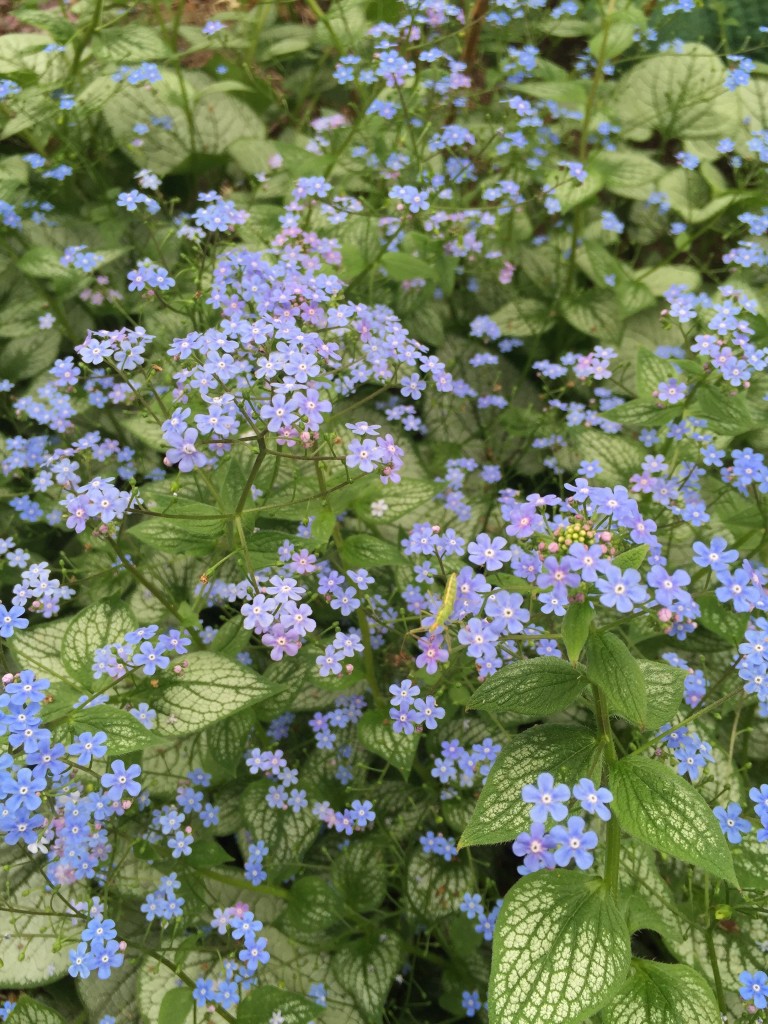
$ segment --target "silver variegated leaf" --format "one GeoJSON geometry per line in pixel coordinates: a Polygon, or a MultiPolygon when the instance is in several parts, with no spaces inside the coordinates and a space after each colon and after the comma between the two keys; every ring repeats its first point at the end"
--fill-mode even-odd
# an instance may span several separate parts
{"type": "Polygon", "coordinates": [[[602,1011],[604,1024],[721,1024],[721,1017],[711,989],[701,975],[688,966],[661,963],[645,960],[634,960],[629,978],[613,1002],[602,1011]]]}
{"type": "Polygon", "coordinates": [[[621,914],[603,883],[582,873],[556,870],[526,876],[514,885],[506,896],[495,930],[489,994],[489,1020],[494,1024],[576,1024],[606,1005],[624,981],[630,964],[629,936],[621,914]]]}

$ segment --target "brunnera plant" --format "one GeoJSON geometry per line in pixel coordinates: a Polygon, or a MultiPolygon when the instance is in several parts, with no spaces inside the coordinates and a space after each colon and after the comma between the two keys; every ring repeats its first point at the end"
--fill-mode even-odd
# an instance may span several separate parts
{"type": "Polygon", "coordinates": [[[22,2],[0,43],[1,449],[2,462],[0,772],[2,1018],[17,1024],[198,1024],[219,1020],[267,1024],[489,1021],[493,1024],[701,1024],[757,1019],[768,1003],[768,687],[765,246],[768,89],[759,14],[746,7],[714,31],[706,5],[526,0],[285,5],[121,5],[87,0],[57,8],[22,2]]]}

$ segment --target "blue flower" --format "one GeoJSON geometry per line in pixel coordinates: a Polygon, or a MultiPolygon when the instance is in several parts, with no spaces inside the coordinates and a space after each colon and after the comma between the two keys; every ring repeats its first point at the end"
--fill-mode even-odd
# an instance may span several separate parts
{"type": "Polygon", "coordinates": [[[739,976],[741,986],[739,993],[743,1000],[750,1002],[758,1009],[764,1009],[768,1004],[768,977],[764,971],[758,971],[753,974],[744,970],[739,976]]]}
{"type": "Polygon", "coordinates": [[[140,766],[135,764],[127,768],[122,760],[114,760],[110,766],[110,772],[101,775],[101,784],[107,791],[107,799],[113,801],[120,800],[125,792],[130,797],[136,797],[141,792],[141,784],[136,781],[141,772],[140,766]]]}
{"type": "Polygon", "coordinates": [[[533,822],[544,823],[550,815],[557,822],[564,820],[567,815],[567,809],[565,803],[570,797],[570,788],[563,784],[555,784],[553,776],[548,773],[542,773],[538,777],[536,786],[532,785],[525,785],[522,790],[522,798],[524,802],[534,804],[529,813],[533,822]]]}
{"type": "Polygon", "coordinates": [[[550,834],[553,841],[560,844],[554,855],[555,863],[561,867],[566,867],[573,859],[579,869],[585,870],[592,866],[594,858],[589,851],[597,845],[598,839],[596,834],[592,831],[584,831],[586,826],[583,817],[573,816],[568,819],[567,827],[559,825],[553,827],[550,834]]]}
{"type": "Polygon", "coordinates": [[[623,571],[616,566],[610,565],[605,569],[605,580],[597,579],[596,584],[601,593],[599,600],[605,607],[614,608],[621,613],[631,612],[636,604],[643,604],[648,598],[647,590],[640,582],[641,578],[638,571],[630,568],[623,571]]]}
{"type": "Polygon", "coordinates": [[[611,817],[611,810],[604,805],[613,800],[613,795],[608,789],[603,787],[596,789],[592,780],[583,777],[573,788],[573,797],[580,801],[583,810],[588,813],[595,813],[602,821],[608,821],[611,817]]]}
{"type": "Polygon", "coordinates": [[[22,630],[27,628],[28,624],[28,619],[24,618],[25,610],[24,606],[12,605],[9,610],[5,605],[0,604],[0,637],[7,639],[13,636],[15,630],[22,630]]]}
{"type": "Polygon", "coordinates": [[[742,808],[738,803],[730,802],[726,808],[718,807],[714,808],[714,814],[720,824],[722,830],[729,842],[733,844],[739,844],[742,840],[742,836],[752,830],[752,825],[745,819],[740,817],[742,808]]]}

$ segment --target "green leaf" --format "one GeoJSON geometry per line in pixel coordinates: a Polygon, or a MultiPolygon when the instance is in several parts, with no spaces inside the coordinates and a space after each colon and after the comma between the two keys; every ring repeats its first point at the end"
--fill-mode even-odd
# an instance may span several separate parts
{"type": "Polygon", "coordinates": [[[535,782],[541,772],[550,772],[557,780],[571,786],[581,778],[599,770],[599,765],[595,763],[595,734],[584,728],[548,724],[528,729],[514,737],[501,751],[482,789],[470,822],[461,837],[460,846],[483,845],[512,841],[530,825],[529,808],[521,802],[521,792],[524,785],[535,782]]]}
{"type": "Polygon", "coordinates": [[[361,744],[368,750],[378,755],[398,769],[404,777],[409,776],[420,738],[419,734],[414,732],[410,735],[394,732],[392,720],[378,711],[371,709],[362,716],[358,725],[358,737],[361,744]]]}
{"type": "Polygon", "coordinates": [[[148,729],[127,711],[111,706],[98,706],[90,708],[85,708],[72,715],[71,723],[76,733],[87,729],[93,732],[103,730],[107,735],[109,757],[119,757],[127,753],[140,750],[144,747],[162,742],[163,737],[154,729],[148,729]]]}
{"type": "MultiPolygon", "coordinates": [[[[89,1021],[99,1022],[105,1014],[112,1012],[115,1007],[120,1007],[120,1015],[127,1021],[137,1021],[141,1020],[137,1003],[137,984],[141,962],[138,957],[129,957],[119,970],[113,971],[108,979],[100,979],[97,973],[91,972],[88,978],[78,978],[75,983],[76,990],[80,1000],[87,1011],[89,1021]]],[[[151,884],[140,893],[141,898],[158,884],[158,873],[154,872],[151,884]]],[[[179,1019],[176,1024],[184,1024],[179,1019]]]]}
{"type": "Polygon", "coordinates": [[[624,758],[610,768],[610,788],[615,798],[611,807],[623,830],[662,852],[699,867],[734,884],[736,880],[729,847],[711,809],[694,787],[667,765],[638,753],[624,758]]]}
{"type": "Polygon", "coordinates": [[[422,923],[431,924],[449,915],[455,913],[464,893],[474,891],[476,877],[468,860],[463,855],[447,863],[443,858],[416,849],[408,860],[405,879],[405,908],[422,923]]]}
{"type": "Polygon", "coordinates": [[[395,975],[401,966],[402,954],[399,937],[394,933],[383,931],[371,938],[347,944],[333,957],[332,968],[336,980],[352,997],[366,1022],[375,1022],[381,1019],[385,1002],[395,975]]]}
{"type": "Polygon", "coordinates": [[[419,510],[429,505],[433,500],[440,486],[430,481],[413,479],[403,479],[397,486],[387,485],[379,485],[375,494],[366,495],[366,499],[357,499],[351,504],[357,516],[371,523],[408,525],[410,517],[415,516],[419,510]],[[383,501],[386,507],[381,515],[372,516],[371,505],[377,499],[383,501]]]}
{"type": "MultiPolygon", "coordinates": [[[[141,1021],[156,1022],[167,995],[181,989],[182,983],[173,970],[147,956],[141,963],[138,973],[137,998],[141,1021]]],[[[211,954],[198,950],[193,950],[184,956],[184,969],[191,977],[206,976],[213,966],[211,954]]],[[[180,1011],[173,1024],[193,1024],[195,1017],[195,1010],[191,1007],[181,1013],[187,1001],[181,997],[176,997],[179,1001],[175,1006],[180,1011]]],[[[113,978],[121,972],[113,972],[113,978]]],[[[168,951],[173,956],[172,949],[168,951]]]]}
{"type": "Polygon", "coordinates": [[[633,149],[613,152],[601,152],[596,158],[596,164],[600,169],[604,179],[606,189],[614,194],[627,199],[646,200],[655,187],[655,183],[664,172],[664,168],[649,156],[633,149]]]}
{"type": "Polygon", "coordinates": [[[201,502],[178,501],[173,504],[173,514],[167,518],[156,516],[145,518],[129,529],[128,534],[145,546],[165,553],[195,556],[205,555],[212,551],[217,541],[226,532],[226,523],[223,517],[217,517],[217,509],[201,502]]]}
{"type": "Polygon", "coordinates": [[[746,396],[742,394],[724,393],[708,385],[703,385],[697,390],[694,411],[705,419],[710,429],[719,435],[734,436],[744,433],[757,426],[762,425],[749,406],[746,396]]]}
{"type": "Polygon", "coordinates": [[[609,23],[604,31],[600,31],[590,39],[588,44],[591,53],[602,62],[613,59],[632,46],[638,28],[644,25],[645,20],[638,11],[636,17],[626,16],[622,18],[614,16],[609,23]]]}
{"type": "Polygon", "coordinates": [[[620,435],[610,435],[587,428],[582,428],[576,435],[575,447],[581,458],[595,458],[595,450],[599,450],[599,461],[603,471],[600,482],[613,483],[622,483],[630,475],[637,472],[647,451],[638,443],[620,435]]]}
{"type": "Polygon", "coordinates": [[[589,168],[586,180],[581,182],[565,174],[564,170],[560,168],[548,176],[545,185],[546,190],[559,201],[562,213],[567,213],[576,207],[594,198],[600,191],[603,185],[602,176],[593,163],[589,168]]]}
{"type": "Polygon", "coordinates": [[[742,640],[749,621],[749,613],[738,613],[723,605],[714,594],[708,594],[699,599],[701,625],[716,636],[733,644],[739,644],[742,640]]]}
{"type": "Polygon", "coordinates": [[[227,863],[231,863],[233,859],[215,839],[207,840],[196,839],[190,855],[185,858],[185,864],[193,868],[207,868],[216,867],[227,863]]]}
{"type": "Polygon", "coordinates": [[[157,1017],[156,1024],[177,1024],[193,1011],[193,1005],[194,1001],[191,989],[184,987],[171,989],[166,992],[161,1001],[157,1017]]]}
{"type": "MultiPolygon", "coordinates": [[[[0,964],[0,988],[9,990],[34,988],[50,984],[67,974],[69,963],[68,951],[79,943],[82,926],[78,920],[73,920],[63,902],[51,892],[44,875],[25,863],[3,870],[0,891],[0,933],[3,937],[0,964]],[[13,907],[11,911],[2,907],[13,907]]],[[[72,887],[75,891],[67,891],[68,898],[76,900],[83,897],[83,889],[72,887]]]]}
{"type": "Polygon", "coordinates": [[[387,868],[383,853],[373,837],[360,836],[334,858],[331,868],[333,885],[343,902],[354,908],[359,912],[364,913],[378,908],[385,899],[387,891],[387,868]]]}
{"type": "Polygon", "coordinates": [[[158,715],[158,730],[167,736],[184,736],[198,731],[270,696],[273,691],[263,678],[251,669],[213,652],[190,652],[185,659],[188,664],[180,675],[169,677],[167,673],[153,702],[158,715]]]}
{"type": "Polygon", "coordinates": [[[270,783],[267,779],[260,779],[247,786],[242,795],[241,804],[246,827],[253,837],[264,841],[269,850],[266,860],[267,870],[271,881],[278,881],[290,877],[297,868],[302,856],[311,845],[320,828],[319,820],[312,814],[311,805],[296,812],[271,808],[267,803],[266,798],[270,783]]]}
{"type": "Polygon", "coordinates": [[[685,965],[660,963],[647,960],[633,960],[630,976],[613,1002],[603,1010],[603,1024],[639,1024],[645,1022],[656,1024],[720,1024],[721,1016],[711,989],[698,972],[685,965]]]}
{"type": "Polygon", "coordinates": [[[660,875],[656,864],[657,856],[650,848],[639,842],[625,838],[622,843],[619,873],[622,896],[626,899],[626,917],[630,933],[643,929],[653,929],[668,942],[679,942],[682,937],[681,925],[685,919],[675,900],[672,891],[660,875]]]}
{"type": "Polygon", "coordinates": [[[341,553],[345,564],[351,568],[368,567],[404,564],[405,560],[402,550],[394,544],[363,533],[348,535],[344,540],[341,553]]]}
{"type": "Polygon", "coordinates": [[[576,295],[566,295],[560,305],[560,311],[565,320],[574,328],[591,337],[610,343],[618,341],[622,332],[623,311],[618,301],[611,292],[594,290],[576,295]]]}
{"type": "Polygon", "coordinates": [[[22,995],[20,999],[16,1002],[8,1019],[13,1024],[64,1024],[64,1020],[55,1010],[33,999],[26,995],[22,995]]]}
{"type": "Polygon", "coordinates": [[[674,407],[668,406],[661,408],[654,404],[638,399],[632,399],[603,413],[607,419],[638,430],[648,426],[659,426],[676,417],[674,407]]]}
{"type": "Polygon", "coordinates": [[[78,272],[71,267],[64,266],[60,263],[61,253],[54,249],[41,246],[34,246],[26,250],[16,262],[16,267],[29,277],[37,279],[42,279],[50,283],[55,291],[64,290],[82,280],[78,272]]]}
{"type": "Polygon", "coordinates": [[[731,852],[739,884],[745,888],[758,890],[762,892],[768,889],[768,858],[763,844],[757,842],[754,830],[743,837],[742,842],[732,848],[731,852]]]}
{"type": "Polygon", "coordinates": [[[69,620],[69,625],[62,642],[62,661],[71,676],[89,687],[93,687],[94,681],[92,670],[94,651],[111,643],[121,641],[125,634],[135,628],[136,624],[135,620],[124,604],[113,601],[103,601],[88,607],[69,620]]]}
{"type": "Polygon", "coordinates": [[[571,704],[586,685],[586,679],[581,671],[561,658],[543,656],[519,661],[502,666],[473,693],[468,703],[468,707],[481,710],[510,711],[519,714],[540,717],[562,710],[571,704]]]}
{"type": "Polygon", "coordinates": [[[294,882],[288,894],[288,905],[278,921],[278,925],[287,935],[300,941],[316,941],[319,934],[332,927],[338,922],[341,909],[336,895],[324,878],[305,876],[294,882]]]}
{"type": "Polygon", "coordinates": [[[434,280],[435,274],[434,268],[424,260],[411,254],[399,252],[385,252],[382,256],[380,261],[387,271],[388,275],[394,280],[398,282],[419,278],[428,280],[434,280]]]}
{"type": "Polygon", "coordinates": [[[607,1003],[625,979],[630,961],[629,936],[619,910],[602,882],[581,873],[556,870],[526,876],[514,885],[507,894],[495,929],[489,993],[489,1024],[574,1024],[587,1018],[607,1003]]]}
{"type": "Polygon", "coordinates": [[[638,660],[637,664],[644,681],[647,699],[646,728],[657,729],[670,721],[677,710],[683,697],[685,676],[689,673],[684,669],[677,668],[662,662],[638,660]]]}
{"type": "Polygon", "coordinates": [[[218,767],[228,769],[233,776],[242,763],[243,755],[249,735],[254,725],[254,719],[253,712],[249,709],[243,709],[237,713],[215,723],[206,729],[206,740],[210,751],[210,755],[218,767]]]}
{"type": "Polygon", "coordinates": [[[70,675],[61,658],[65,636],[72,619],[63,618],[35,626],[22,632],[18,631],[7,642],[12,653],[22,670],[31,669],[39,678],[48,678],[52,683],[68,680],[70,675]]]}
{"type": "Polygon", "coordinates": [[[268,1024],[275,1019],[278,1011],[284,1024],[307,1024],[318,1016],[318,1004],[302,996],[270,984],[260,984],[244,997],[237,1010],[237,1024],[268,1024]]]}
{"type": "Polygon", "coordinates": [[[48,331],[43,337],[39,334],[25,333],[3,343],[0,353],[0,375],[14,381],[27,380],[48,369],[56,358],[60,347],[60,335],[55,331],[48,331]]]}
{"type": "Polygon", "coordinates": [[[644,681],[636,662],[625,645],[614,633],[600,633],[590,637],[586,646],[588,676],[606,695],[611,706],[615,711],[630,721],[643,725],[647,714],[647,705],[644,681]]]}
{"type": "Polygon", "coordinates": [[[629,549],[621,553],[612,559],[612,564],[621,570],[625,570],[629,568],[638,569],[643,565],[650,551],[649,545],[643,544],[629,549]]]}
{"type": "Polygon", "coordinates": [[[544,333],[554,326],[554,318],[551,305],[541,300],[524,296],[520,296],[506,304],[494,313],[492,317],[504,333],[524,338],[544,333]]]}
{"type": "Polygon", "coordinates": [[[561,632],[568,657],[572,663],[577,662],[586,642],[592,620],[594,616],[594,612],[590,605],[585,602],[576,602],[569,605],[562,621],[561,632]]]}
{"type": "Polygon", "coordinates": [[[624,75],[615,96],[616,114],[628,128],[625,138],[644,140],[654,128],[665,138],[686,139],[722,137],[733,123],[732,104],[723,87],[724,67],[720,59],[706,46],[688,43],[683,46],[681,52],[668,52],[643,59],[624,75]]]}
{"type": "Polygon", "coordinates": [[[137,166],[151,166],[161,177],[178,168],[193,154],[205,154],[222,157],[227,153],[228,147],[247,139],[263,141],[265,132],[263,123],[250,106],[228,93],[207,92],[212,80],[202,71],[181,70],[146,89],[125,88],[107,101],[104,107],[104,115],[118,145],[137,166]],[[131,145],[134,138],[133,125],[138,121],[149,123],[157,116],[173,118],[173,130],[156,129],[146,135],[141,149],[131,145]],[[185,105],[189,107],[190,117],[186,114],[185,105]]]}
{"type": "Polygon", "coordinates": [[[651,399],[659,384],[664,382],[675,376],[676,371],[673,362],[662,358],[646,348],[638,349],[636,364],[636,387],[638,395],[646,399],[651,399]]]}

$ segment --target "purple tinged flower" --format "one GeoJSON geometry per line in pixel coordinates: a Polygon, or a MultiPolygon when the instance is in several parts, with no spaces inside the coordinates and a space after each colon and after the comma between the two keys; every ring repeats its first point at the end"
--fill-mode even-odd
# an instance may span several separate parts
{"type": "Polygon", "coordinates": [[[659,401],[671,404],[677,404],[681,402],[686,398],[688,391],[687,383],[671,378],[665,382],[660,383],[657,388],[656,393],[659,401]]]}
{"type": "Polygon", "coordinates": [[[611,817],[611,811],[605,805],[613,800],[613,795],[606,787],[596,788],[592,780],[583,777],[573,788],[573,797],[580,801],[583,810],[588,813],[595,813],[602,821],[608,821],[611,817]]]}
{"type": "Polygon", "coordinates": [[[688,595],[683,588],[690,583],[690,576],[685,570],[677,570],[670,574],[662,565],[654,565],[647,574],[647,584],[654,589],[654,595],[657,602],[664,607],[670,608],[675,604],[686,599],[688,595]]]}
{"type": "Polygon", "coordinates": [[[573,859],[579,869],[586,870],[592,866],[594,858],[590,851],[596,847],[598,840],[597,834],[592,831],[584,831],[586,826],[583,817],[573,816],[568,819],[567,826],[555,825],[551,831],[551,837],[554,842],[561,844],[554,854],[555,863],[561,867],[566,867],[573,859]]]}
{"type": "Polygon", "coordinates": [[[266,647],[271,648],[270,656],[273,661],[281,661],[284,655],[294,656],[301,646],[301,636],[295,629],[287,628],[278,623],[272,625],[269,630],[263,634],[262,641],[266,647]]]}
{"type": "Polygon", "coordinates": [[[468,656],[478,659],[494,656],[497,638],[492,625],[474,616],[458,633],[458,639],[461,644],[467,647],[468,656]]]}
{"type": "Polygon", "coordinates": [[[583,581],[592,583],[597,580],[599,572],[604,572],[607,564],[602,546],[598,544],[588,546],[580,542],[575,542],[569,549],[567,559],[571,568],[580,575],[583,581]]]}
{"type": "Polygon", "coordinates": [[[523,607],[524,599],[522,594],[503,591],[496,591],[488,599],[485,606],[485,613],[490,619],[493,626],[501,633],[515,634],[523,632],[524,626],[530,619],[530,612],[523,607]]]}
{"type": "Polygon", "coordinates": [[[418,716],[409,702],[403,702],[397,707],[390,708],[390,717],[393,722],[393,731],[397,734],[402,733],[406,735],[411,735],[415,730],[415,726],[418,716]]]}
{"type": "Polygon", "coordinates": [[[357,468],[366,473],[374,471],[377,463],[382,462],[382,454],[378,447],[376,439],[370,438],[361,441],[355,440],[350,442],[346,459],[346,465],[350,468],[357,468]]]}
{"type": "Polygon", "coordinates": [[[428,730],[433,730],[437,728],[438,720],[442,719],[445,715],[445,709],[438,706],[434,697],[430,695],[423,699],[417,698],[414,703],[414,708],[417,724],[424,724],[428,730]]]}
{"type": "Polygon", "coordinates": [[[511,847],[516,856],[523,857],[523,865],[518,868],[518,872],[523,875],[529,874],[541,869],[552,869],[555,865],[552,851],[556,845],[550,834],[545,833],[545,824],[535,821],[531,826],[530,832],[525,832],[518,836],[511,847]]]}
{"type": "Polygon", "coordinates": [[[532,821],[538,823],[544,823],[550,815],[557,822],[564,820],[567,815],[567,809],[565,803],[570,797],[570,788],[563,784],[555,784],[553,776],[549,773],[541,773],[538,777],[536,785],[525,785],[522,790],[522,798],[525,803],[530,803],[534,805],[530,811],[532,821]]]}
{"type": "Polygon", "coordinates": [[[393,706],[398,707],[403,703],[410,704],[420,693],[420,689],[418,685],[414,683],[409,679],[405,679],[398,683],[392,684],[389,688],[389,693],[392,695],[390,701],[393,706]]]}
{"type": "Polygon", "coordinates": [[[180,472],[190,472],[205,465],[207,460],[205,454],[198,450],[195,444],[198,437],[198,430],[190,426],[182,433],[174,432],[166,436],[166,441],[170,447],[166,454],[167,462],[172,465],[178,465],[180,472]]]}
{"type": "Polygon", "coordinates": [[[498,537],[491,539],[487,533],[481,533],[475,541],[469,543],[467,550],[469,561],[473,564],[484,568],[488,571],[495,571],[501,569],[504,563],[511,559],[512,553],[508,550],[503,550],[506,546],[507,542],[504,538],[498,537]]]}

